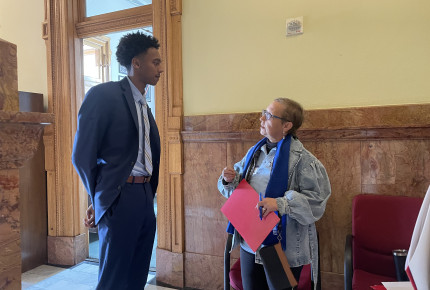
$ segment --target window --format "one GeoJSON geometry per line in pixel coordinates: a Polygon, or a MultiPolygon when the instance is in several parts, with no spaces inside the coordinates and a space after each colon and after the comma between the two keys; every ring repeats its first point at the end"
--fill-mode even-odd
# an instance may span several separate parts
{"type": "Polygon", "coordinates": [[[86,0],[86,17],[88,17],[119,11],[146,5],[152,4],[152,0],[86,0]]]}
{"type": "MultiPolygon", "coordinates": [[[[145,28],[110,33],[102,35],[83,39],[83,65],[84,63],[83,77],[85,93],[93,86],[108,81],[118,81],[125,77],[127,74],[126,68],[119,64],[116,59],[116,48],[122,36],[128,33],[140,31],[146,34],[152,35],[152,27],[144,27],[145,28]]],[[[146,98],[149,107],[155,117],[155,112],[154,91],[153,87],[149,86],[146,98]]]]}
{"type": "Polygon", "coordinates": [[[83,52],[84,74],[84,83],[85,93],[93,86],[111,80],[110,73],[110,59],[111,53],[110,42],[110,38],[106,36],[101,36],[97,37],[93,37],[89,38],[83,40],[83,52]]]}

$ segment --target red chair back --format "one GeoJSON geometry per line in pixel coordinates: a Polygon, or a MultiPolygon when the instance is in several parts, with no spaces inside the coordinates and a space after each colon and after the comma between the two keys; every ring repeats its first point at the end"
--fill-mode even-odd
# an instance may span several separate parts
{"type": "Polygon", "coordinates": [[[352,228],[353,242],[352,246],[353,268],[376,274],[396,278],[392,252],[395,249],[408,249],[415,224],[423,199],[421,198],[398,196],[390,196],[367,194],[361,194],[354,197],[352,208],[352,228]]]}

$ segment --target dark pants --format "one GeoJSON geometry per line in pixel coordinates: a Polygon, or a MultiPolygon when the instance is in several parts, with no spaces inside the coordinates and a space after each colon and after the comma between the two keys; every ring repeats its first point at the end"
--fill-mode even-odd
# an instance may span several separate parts
{"type": "MultiPolygon", "coordinates": [[[[260,290],[269,289],[263,265],[255,263],[255,255],[245,251],[241,247],[240,252],[240,261],[241,271],[242,283],[244,290],[260,290]]],[[[298,267],[290,268],[296,280],[299,281],[300,276],[301,272],[303,266],[298,267]]]]}
{"type": "Polygon", "coordinates": [[[126,183],[119,196],[102,218],[98,225],[100,252],[99,281],[96,289],[110,290],[135,289],[144,289],[148,274],[156,227],[156,220],[153,205],[153,194],[149,183],[132,184],[126,183]]]}

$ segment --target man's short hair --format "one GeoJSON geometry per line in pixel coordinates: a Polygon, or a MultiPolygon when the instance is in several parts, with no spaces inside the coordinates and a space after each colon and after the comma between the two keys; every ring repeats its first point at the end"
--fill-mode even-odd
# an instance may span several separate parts
{"type": "Polygon", "coordinates": [[[152,36],[144,34],[143,32],[137,31],[138,32],[130,33],[125,35],[121,38],[117,48],[116,54],[117,60],[122,66],[126,67],[128,71],[130,70],[132,59],[142,53],[145,53],[148,49],[152,47],[158,49],[160,45],[157,39],[152,36]]]}

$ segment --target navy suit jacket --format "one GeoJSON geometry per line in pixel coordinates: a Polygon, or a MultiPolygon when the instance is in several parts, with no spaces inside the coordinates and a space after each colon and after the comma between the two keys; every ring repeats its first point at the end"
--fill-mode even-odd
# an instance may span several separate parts
{"type": "MultiPolygon", "coordinates": [[[[135,103],[128,80],[125,77],[122,81],[104,83],[91,88],[86,95],[78,115],[78,126],[75,138],[72,156],[72,162],[91,198],[95,212],[95,222],[98,223],[106,211],[116,199],[132,170],[137,158],[139,142],[138,137],[138,119],[135,103]]],[[[160,139],[158,129],[149,107],[148,114],[150,125],[150,136],[153,166],[153,171],[150,183],[154,195],[158,185],[160,154],[160,139]]]]}

